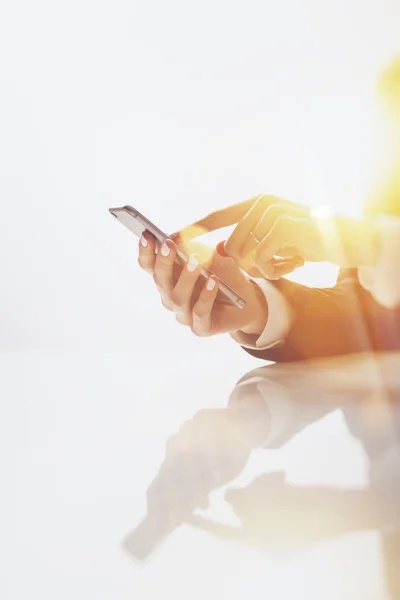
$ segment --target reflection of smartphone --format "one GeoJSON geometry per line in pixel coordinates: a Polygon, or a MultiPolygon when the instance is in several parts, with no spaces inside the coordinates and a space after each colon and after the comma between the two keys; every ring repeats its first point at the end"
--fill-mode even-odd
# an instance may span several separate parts
{"type": "MultiPolygon", "coordinates": [[[[154,236],[159,243],[171,238],[135,209],[130,206],[125,206],[120,208],[112,208],[108,211],[131,231],[139,237],[146,230],[154,236]]],[[[218,278],[219,291],[225,295],[234,305],[240,308],[244,308],[246,302],[226,284],[218,278]]],[[[177,246],[177,253],[179,257],[183,262],[187,262],[188,256],[181,247],[177,246]]],[[[200,272],[202,276],[208,279],[213,273],[200,264],[200,272]]]]}
{"type": "Polygon", "coordinates": [[[146,560],[183,522],[170,523],[170,519],[156,519],[146,516],[138,525],[134,530],[130,532],[122,542],[122,549],[128,553],[130,557],[140,561],[146,560]]]}

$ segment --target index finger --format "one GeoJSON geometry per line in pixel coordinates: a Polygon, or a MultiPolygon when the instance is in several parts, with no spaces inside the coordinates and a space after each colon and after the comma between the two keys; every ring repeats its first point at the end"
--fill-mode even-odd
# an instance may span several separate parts
{"type": "Polygon", "coordinates": [[[241,220],[254,204],[258,200],[258,196],[214,212],[171,235],[176,243],[183,243],[190,240],[205,234],[237,223],[241,220]]]}
{"type": "Polygon", "coordinates": [[[256,202],[262,199],[264,205],[264,211],[269,205],[278,204],[290,207],[299,207],[298,204],[272,196],[261,194],[250,199],[211,213],[205,217],[171,235],[176,243],[183,243],[190,240],[210,232],[229,226],[234,225],[243,219],[256,202]]]}

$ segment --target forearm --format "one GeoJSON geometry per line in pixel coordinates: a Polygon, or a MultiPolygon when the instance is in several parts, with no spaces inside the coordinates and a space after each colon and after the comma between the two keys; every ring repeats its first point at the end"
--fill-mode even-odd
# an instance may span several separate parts
{"type": "Polygon", "coordinates": [[[284,280],[277,281],[274,285],[285,298],[286,303],[291,309],[291,325],[283,343],[272,348],[244,347],[252,355],[265,360],[277,362],[286,362],[372,351],[389,351],[398,349],[400,340],[399,332],[400,316],[400,309],[390,310],[378,304],[370,294],[359,285],[356,271],[348,270],[343,272],[338,283],[334,288],[314,289],[284,280]]]}
{"type": "Polygon", "coordinates": [[[287,303],[292,307],[293,315],[290,329],[285,338],[285,343],[275,348],[261,350],[247,349],[251,354],[257,357],[272,361],[285,362],[349,354],[371,350],[372,343],[369,329],[365,316],[364,298],[360,298],[360,287],[353,278],[348,278],[333,288],[323,289],[310,288],[282,280],[277,285],[278,289],[285,295],[287,303]]]}

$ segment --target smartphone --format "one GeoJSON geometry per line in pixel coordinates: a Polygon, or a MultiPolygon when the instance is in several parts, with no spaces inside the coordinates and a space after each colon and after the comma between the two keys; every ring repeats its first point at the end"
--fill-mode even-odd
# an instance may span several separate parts
{"type": "MultiPolygon", "coordinates": [[[[137,210],[130,206],[125,206],[118,208],[110,208],[109,212],[132,232],[139,237],[146,230],[153,235],[157,242],[160,244],[166,240],[171,238],[137,210]]],[[[219,292],[226,296],[232,304],[239,308],[244,308],[246,304],[245,300],[220,279],[219,280],[219,292]]],[[[188,262],[188,257],[183,249],[176,245],[177,249],[177,254],[184,263],[188,262]]],[[[207,279],[214,274],[201,264],[200,266],[200,272],[203,277],[207,279]]]]}

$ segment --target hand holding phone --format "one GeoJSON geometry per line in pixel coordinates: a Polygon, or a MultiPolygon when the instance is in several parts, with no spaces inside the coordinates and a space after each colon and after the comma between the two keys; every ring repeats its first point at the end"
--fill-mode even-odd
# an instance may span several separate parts
{"type": "Polygon", "coordinates": [[[190,327],[195,336],[208,337],[217,334],[239,332],[259,336],[265,328],[268,316],[268,308],[265,297],[259,286],[242,270],[232,258],[222,256],[216,251],[201,244],[191,242],[183,249],[176,245],[173,239],[159,229],[152,223],[129,206],[118,209],[111,209],[112,214],[128,228],[140,237],[138,262],[142,269],[152,275],[165,308],[174,313],[178,323],[190,327]],[[210,267],[211,271],[201,264],[202,260],[210,267]],[[186,252],[190,254],[189,261],[186,252]]]}
{"type": "MultiPolygon", "coordinates": [[[[125,206],[118,208],[112,208],[108,211],[131,231],[140,238],[144,231],[149,231],[160,245],[165,241],[172,238],[161,230],[153,223],[138,211],[130,206],[125,206]]],[[[223,294],[236,306],[243,309],[246,303],[244,299],[219,278],[219,291],[223,294]]],[[[188,257],[185,251],[177,245],[176,246],[178,256],[183,263],[187,263],[188,257]]],[[[200,273],[205,279],[209,279],[213,273],[207,269],[204,265],[200,265],[200,273]]]]}

